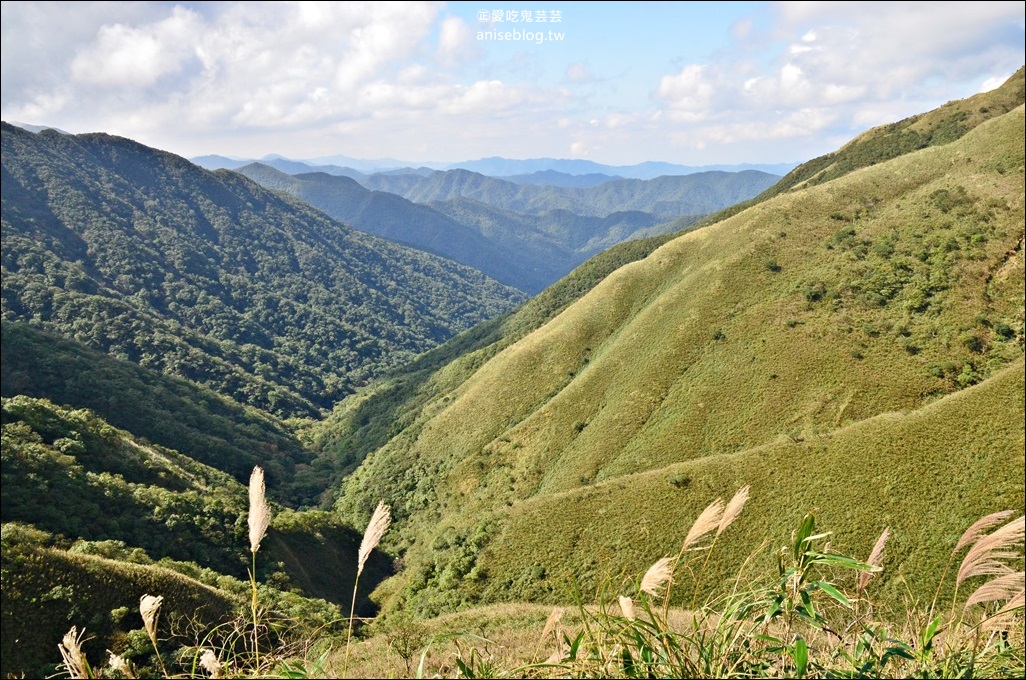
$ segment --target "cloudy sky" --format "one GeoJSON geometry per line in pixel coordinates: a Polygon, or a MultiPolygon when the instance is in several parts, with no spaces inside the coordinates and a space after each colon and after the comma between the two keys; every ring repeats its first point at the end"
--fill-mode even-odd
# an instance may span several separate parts
{"type": "Polygon", "coordinates": [[[835,148],[859,132],[998,85],[1026,61],[1024,2],[726,2],[582,2],[490,0],[483,2],[2,2],[0,113],[4,120],[50,125],[72,132],[105,131],[188,156],[212,153],[249,157],[273,153],[301,159],[343,154],[355,157],[450,162],[491,156],[585,158],[615,165],[655,160],[689,164],[802,161],[835,148]]]}

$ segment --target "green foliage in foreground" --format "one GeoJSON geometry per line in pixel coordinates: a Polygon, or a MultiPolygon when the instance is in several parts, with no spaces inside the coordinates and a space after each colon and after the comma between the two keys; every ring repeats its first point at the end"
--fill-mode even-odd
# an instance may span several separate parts
{"type": "MultiPolygon", "coordinates": [[[[237,598],[248,595],[247,562],[238,549],[247,536],[247,490],[227,475],[164,447],[142,443],[86,410],[57,407],[48,401],[21,396],[2,400],[3,423],[0,492],[4,534],[3,559],[4,642],[19,640],[20,647],[4,647],[4,669],[27,671],[51,655],[40,656],[37,650],[63,635],[70,616],[109,642],[116,637],[109,611],[133,604],[124,600],[125,592],[134,592],[133,575],[146,574],[147,583],[159,581],[159,574],[171,571],[237,598]],[[123,565],[124,569],[108,568],[103,587],[92,585],[91,565],[123,565]],[[8,636],[9,621],[34,621],[22,634],[8,636]],[[48,602],[45,622],[25,613],[42,601],[48,602]]],[[[349,610],[356,573],[354,560],[361,537],[331,513],[284,511],[276,507],[256,575],[275,610],[315,627],[340,619],[338,606],[349,610]]],[[[355,604],[360,616],[372,615],[377,606],[365,595],[394,570],[388,556],[376,551],[369,556],[362,578],[366,588],[355,604]]]]}
{"type": "MultiPolygon", "coordinates": [[[[834,535],[821,529],[814,514],[807,513],[784,546],[770,551],[774,564],[763,571],[744,566],[683,612],[668,607],[673,587],[707,579],[706,567],[733,525],[748,521],[746,487],[725,504],[717,500],[698,513],[676,557],[659,559],[640,577],[607,575],[594,596],[575,591],[576,611],[555,608],[538,635],[494,641],[472,633],[473,611],[441,625],[397,617],[373,628],[374,636],[356,648],[352,667],[350,645],[333,653],[329,628],[314,633],[294,620],[272,617],[268,636],[256,635],[263,615],[257,611],[218,631],[204,630],[197,615],[191,618],[196,631],[193,641],[157,635],[157,621],[151,617],[145,631],[154,650],[163,649],[159,663],[143,667],[130,645],[118,649],[108,668],[79,644],[73,627],[62,643],[65,671],[83,677],[109,677],[115,666],[144,677],[409,677],[418,656],[417,677],[737,678],[770,677],[894,678],[901,677],[1022,677],[1024,629],[1023,516],[1010,512],[993,513],[973,523],[949,549],[947,565],[930,575],[939,590],[946,579],[962,588],[949,606],[940,606],[937,597],[908,602],[897,618],[876,604],[876,581],[891,568],[888,528],[863,559],[832,549],[834,535]],[[378,659],[370,659],[360,647],[377,650],[378,659]],[[247,624],[255,627],[251,645],[247,641],[247,624]],[[445,648],[445,656],[431,655],[432,647],[445,648]]],[[[509,611],[492,613],[491,630],[499,640],[507,630],[524,625],[509,611]]],[[[267,594],[254,592],[255,602],[267,594]]]]}
{"type": "Polygon", "coordinates": [[[792,533],[790,543],[774,551],[776,568],[758,573],[738,572],[699,605],[673,617],[667,605],[674,581],[691,582],[705,577],[704,568],[719,539],[736,515],[730,516],[732,502],[717,520],[701,525],[715,506],[708,506],[693,525],[678,558],[657,561],[641,578],[605,581],[594,602],[578,598],[577,622],[562,623],[562,609],[554,610],[535,647],[552,653],[547,660],[510,667],[508,658],[497,663],[486,643],[457,647],[453,662],[461,677],[696,678],[790,677],[869,678],[928,677],[1022,677],[1024,671],[1023,578],[1023,516],[1008,521],[1012,513],[994,514],[966,531],[950,555],[947,567],[929,575],[934,581],[955,580],[965,589],[951,607],[938,607],[935,599],[909,603],[899,618],[889,618],[876,609],[875,576],[886,569],[888,532],[883,533],[866,559],[856,559],[831,548],[832,532],[819,530],[814,514],[807,514],[792,533]]]}

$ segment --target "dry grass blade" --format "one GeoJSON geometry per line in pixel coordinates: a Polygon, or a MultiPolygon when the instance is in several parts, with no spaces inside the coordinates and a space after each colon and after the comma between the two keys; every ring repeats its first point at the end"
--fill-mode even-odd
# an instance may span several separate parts
{"type": "MultiPolygon", "coordinates": [[[[882,533],[871,551],[866,563],[873,566],[881,567],[884,549],[889,536],[889,526],[882,533]]],[[[862,591],[867,586],[869,581],[876,573],[869,571],[864,571],[860,573],[858,581],[858,590],[862,591]]]]}
{"type": "Polygon", "coordinates": [[[365,564],[370,554],[378,544],[391,524],[390,507],[382,502],[379,502],[365,531],[358,553],[358,574],[362,573],[365,564]]]}
{"type": "Polygon", "coordinates": [[[249,508],[248,521],[251,552],[255,554],[259,550],[260,544],[266,533],[270,518],[270,511],[266,500],[265,491],[264,470],[257,465],[252,472],[249,484],[249,508]]]}
{"type": "Polygon", "coordinates": [[[739,489],[727,504],[718,525],[716,536],[719,536],[741,513],[749,497],[750,485],[745,485],[739,489]]]}
{"type": "Polygon", "coordinates": [[[80,633],[74,625],[64,636],[62,642],[57,646],[62,657],[66,669],[70,678],[89,678],[89,668],[81,648],[82,639],[85,634],[85,628],[80,633]]]}
{"type": "Polygon", "coordinates": [[[1002,576],[1013,571],[1004,561],[1021,557],[1020,551],[1013,552],[1009,549],[1020,547],[1024,540],[1025,518],[1021,516],[992,533],[977,539],[964,558],[957,575],[955,583],[959,585],[967,579],[976,576],[1002,576]]]}
{"type": "Polygon", "coordinates": [[[564,613],[564,609],[559,607],[555,607],[547,619],[542,632],[539,638],[539,643],[543,643],[545,639],[554,629],[560,621],[564,613]]]}
{"type": "Polygon", "coordinates": [[[147,632],[151,640],[156,644],[157,620],[160,608],[163,600],[163,596],[153,596],[146,594],[140,598],[140,613],[144,623],[147,632]]]}
{"type": "Polygon", "coordinates": [[[972,605],[1005,600],[1010,600],[1026,588],[1026,572],[1019,571],[1002,576],[987,582],[975,591],[968,599],[965,605],[966,609],[972,605]]]}
{"type": "Polygon", "coordinates": [[[618,597],[619,605],[624,617],[627,619],[632,621],[636,619],[636,612],[633,601],[631,598],[622,595],[618,597]]]}
{"type": "Polygon", "coordinates": [[[723,515],[724,507],[721,499],[716,499],[706,507],[693,524],[686,537],[683,546],[685,550],[712,531],[718,528],[723,515]]]}
{"type": "Polygon", "coordinates": [[[640,586],[640,590],[653,596],[658,596],[662,588],[670,581],[673,571],[672,567],[673,559],[668,557],[664,557],[660,559],[649,568],[643,577],[640,586]]]}
{"type": "Polygon", "coordinates": [[[1014,513],[1010,510],[1006,510],[987,515],[979,519],[966,530],[961,537],[952,552],[952,554],[956,554],[964,547],[974,542],[982,535],[991,528],[998,525],[1014,513]]]}

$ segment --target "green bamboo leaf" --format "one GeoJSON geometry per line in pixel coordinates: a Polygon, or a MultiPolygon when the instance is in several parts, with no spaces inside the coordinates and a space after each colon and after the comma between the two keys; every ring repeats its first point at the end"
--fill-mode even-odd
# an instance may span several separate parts
{"type": "Polygon", "coordinates": [[[844,606],[850,608],[851,604],[847,597],[834,586],[827,582],[820,581],[815,583],[821,590],[844,606]]]}
{"type": "Polygon", "coordinates": [[[794,551],[794,559],[799,560],[804,550],[805,540],[812,535],[815,525],[815,520],[813,515],[809,512],[804,518],[795,536],[794,551]]]}
{"type": "Polygon", "coordinates": [[[796,677],[804,677],[806,673],[808,665],[808,649],[807,644],[802,637],[798,637],[793,648],[793,657],[796,667],[796,677]]]}

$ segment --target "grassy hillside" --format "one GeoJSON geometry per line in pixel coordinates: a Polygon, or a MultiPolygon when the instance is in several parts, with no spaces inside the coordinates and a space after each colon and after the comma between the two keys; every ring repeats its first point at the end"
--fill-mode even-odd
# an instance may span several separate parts
{"type": "MultiPolygon", "coordinates": [[[[915,410],[976,383],[1021,360],[1023,331],[1023,112],[1021,107],[982,124],[955,142],[910,153],[810,188],[777,196],[710,227],[674,239],[641,261],[622,267],[547,324],[484,361],[466,381],[461,376],[427,403],[414,422],[374,453],[348,481],[339,505],[349,514],[366,513],[373,498],[388,498],[407,520],[399,528],[411,570],[405,595],[430,612],[478,599],[540,595],[521,584],[522,572],[497,566],[476,568],[478,555],[489,553],[502,519],[490,515],[496,508],[573,492],[596,483],[687,462],[716,467],[732,455],[779,441],[809,442],[884,413],[915,410]]],[[[993,449],[977,446],[965,455],[991,458],[996,470],[1015,471],[1022,457],[1021,432],[1000,431],[993,449]]],[[[926,532],[931,545],[939,532],[960,531],[976,502],[949,512],[926,532]]],[[[924,469],[938,452],[917,445],[923,438],[906,440],[897,450],[924,469]]],[[[635,541],[648,555],[672,550],[652,536],[635,541]]],[[[608,526],[596,509],[580,514],[582,526],[608,526]]],[[[515,548],[518,555],[537,556],[539,547],[527,542],[515,548]]],[[[909,519],[914,503],[895,507],[895,519],[909,519]]],[[[1022,508],[1022,483],[1008,491],[1022,508]]],[[[553,513],[553,531],[568,513],[553,513]]]]}
{"type": "Polygon", "coordinates": [[[308,435],[322,460],[330,461],[335,468],[351,471],[369,454],[414,422],[424,405],[440,397],[468,378],[486,360],[551,319],[621,266],[643,258],[672,237],[665,235],[619,244],[595,256],[513,312],[483,323],[422,355],[412,362],[392,372],[369,388],[341,402],[327,420],[311,425],[308,435]]]}
{"type": "MultiPolygon", "coordinates": [[[[548,322],[621,266],[645,258],[672,238],[665,235],[632,241],[615,246],[592,258],[509,316],[492,320],[451,341],[417,361],[392,373],[387,380],[342,404],[331,418],[315,429],[321,448],[332,457],[346,461],[345,466],[355,466],[370,452],[378,448],[413,422],[425,403],[444,398],[447,392],[470,376],[486,360],[507,346],[548,322]]],[[[976,125],[992,118],[1005,108],[1010,97],[1023,104],[1023,71],[1019,71],[997,90],[971,98],[974,107],[987,109],[989,115],[973,117],[970,122],[976,125]]],[[[708,217],[695,226],[715,224],[784,190],[769,189],[757,198],[708,217]]],[[[937,125],[944,125],[949,115],[958,116],[959,102],[923,115],[937,125]]],[[[799,174],[812,173],[817,159],[794,170],[799,174]]],[[[678,221],[668,227],[673,233],[687,228],[691,222],[678,221]]],[[[841,153],[840,158],[846,167],[857,169],[860,164],[841,153]]],[[[1009,269],[1010,279],[1014,285],[1014,269],[1009,269]]]]}
{"type": "Polygon", "coordinates": [[[35,134],[4,124],[2,130],[2,289],[3,319],[25,321],[146,367],[190,379],[243,403],[284,416],[318,414],[363,382],[522,300],[522,295],[466,267],[347,228],[298,201],[265,190],[234,172],[207,172],[174,155],[103,134],[69,136],[47,131],[35,134]]]}

